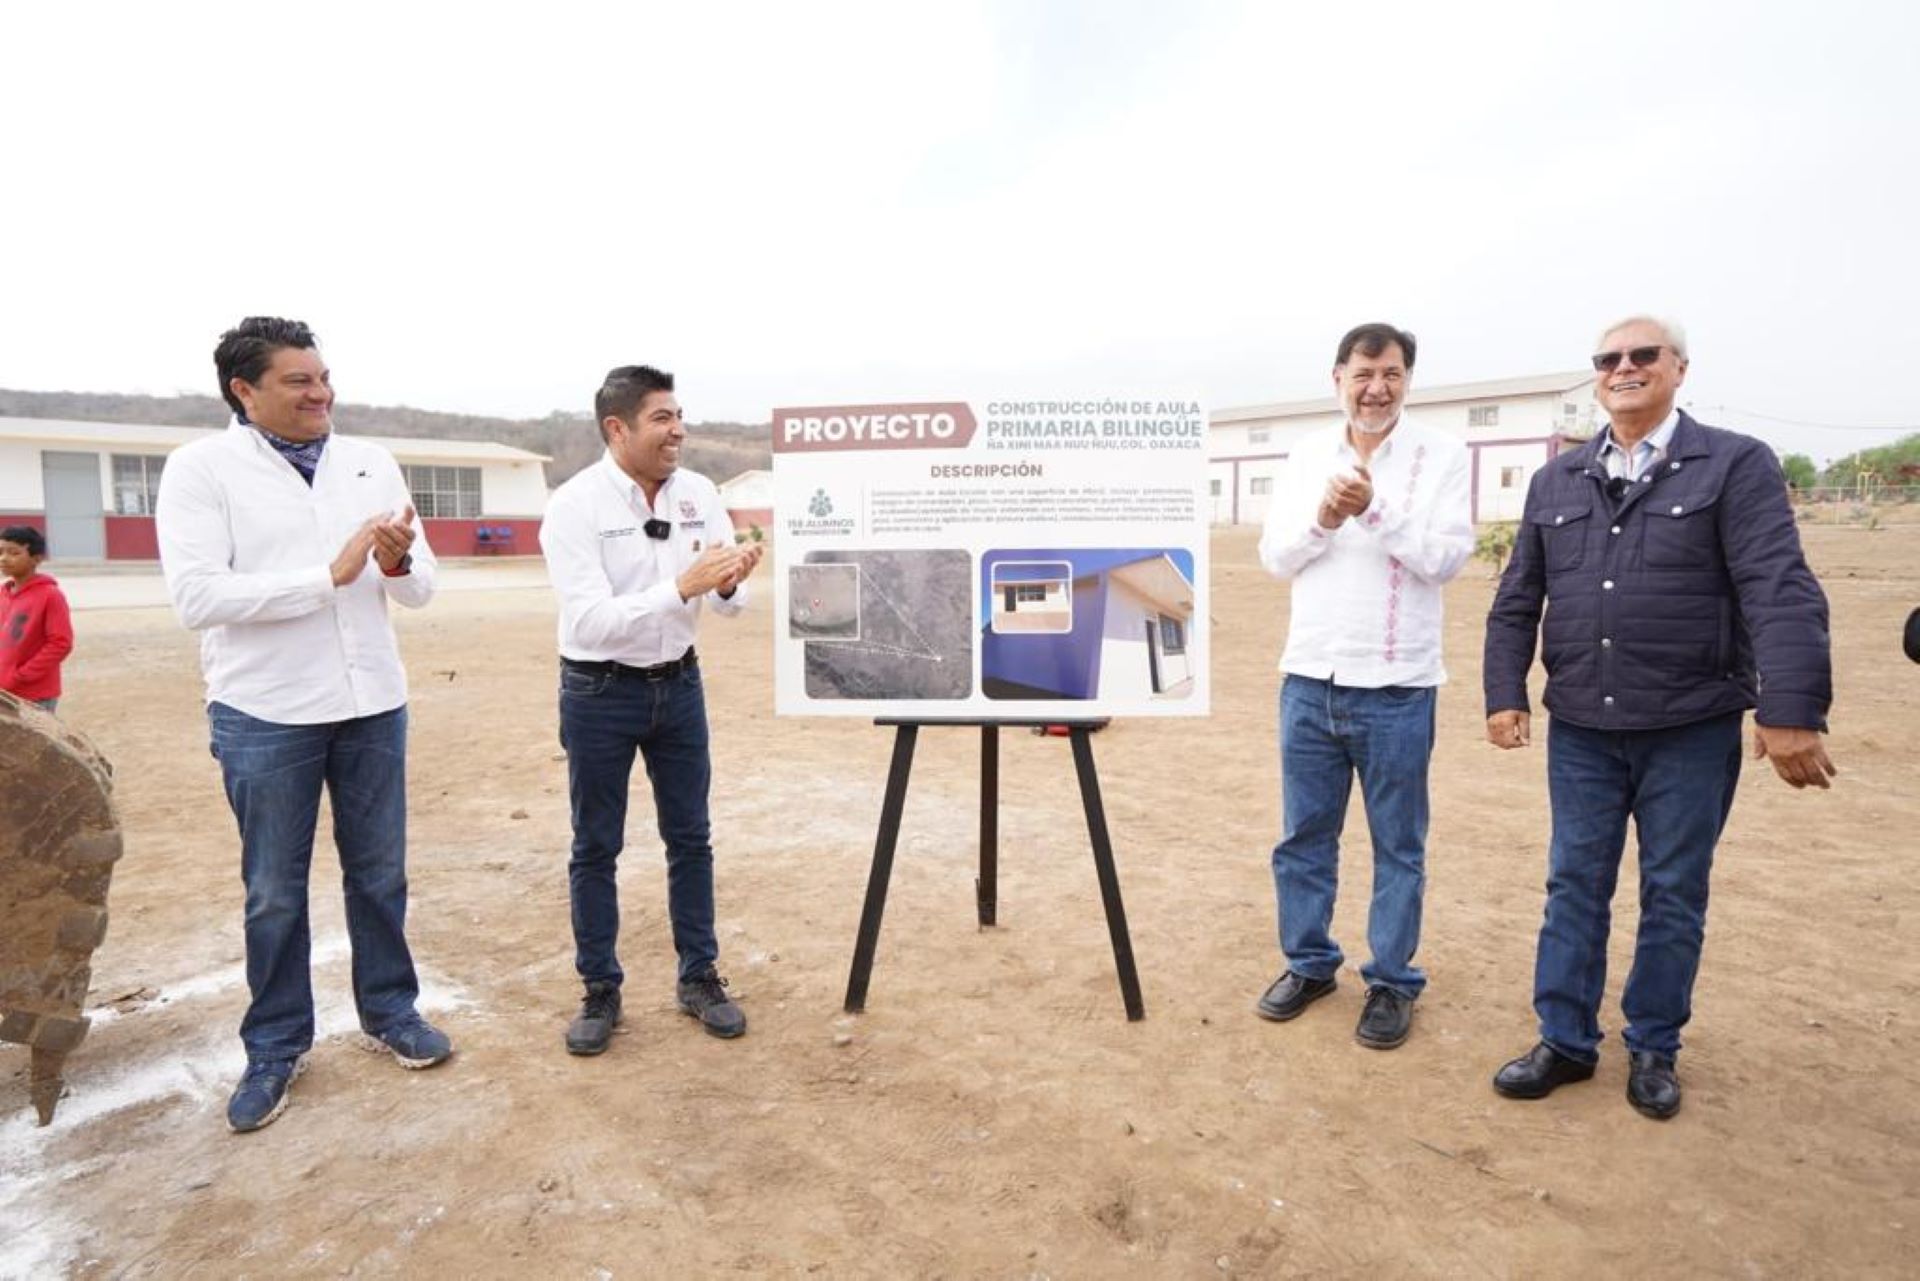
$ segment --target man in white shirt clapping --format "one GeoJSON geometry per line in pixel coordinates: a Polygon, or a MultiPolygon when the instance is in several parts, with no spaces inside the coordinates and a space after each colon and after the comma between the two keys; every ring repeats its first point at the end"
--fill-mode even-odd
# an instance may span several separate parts
{"type": "Polygon", "coordinates": [[[241,836],[249,1007],[240,1028],[249,1064],[228,1105],[228,1123],[235,1132],[256,1130],[278,1117],[315,1037],[307,887],[322,788],[329,792],[343,879],[356,1008],[363,1032],[407,1068],[432,1067],[452,1054],[450,1041],[417,1014],[418,983],[406,936],[406,680],[387,613],[387,601],[418,609],[434,594],[435,559],[418,531],[403,473],[385,449],[332,434],[330,374],[310,329],[299,321],[253,316],[223,335],[214,355],[220,388],[235,416],[225,433],[182,446],[167,459],[156,507],[159,550],[173,606],[184,625],[200,633],[211,741],[241,836]]]}
{"type": "Polygon", "coordinates": [[[1338,876],[1339,841],[1355,775],[1361,783],[1374,854],[1368,936],[1371,958],[1360,970],[1369,991],[1355,1033],[1362,1045],[1388,1050],[1404,1042],[1427,977],[1413,962],[1420,935],[1428,816],[1428,766],[1434,739],[1436,689],[1443,681],[1441,591],[1473,551],[1469,451],[1462,440],[1410,420],[1402,410],[1415,355],[1414,337],[1388,324],[1353,328],[1339,343],[1333,378],[1348,421],[1300,440],[1267,515],[1259,556],[1271,574],[1294,581],[1279,711],[1285,831],[1272,856],[1285,970],[1256,1003],[1261,1017],[1286,1022],[1335,989],[1343,952],[1330,933],[1338,876]]]}
{"type": "Polygon", "coordinates": [[[573,840],[568,873],[577,968],[586,997],[564,1040],[570,1054],[603,1053],[621,1016],[624,974],[615,953],[620,923],[615,869],[624,841],[631,773],[636,751],[644,760],[666,858],[669,918],[678,962],[677,1005],[718,1038],[740,1037],[747,1023],[719,975],[708,801],[711,773],[704,693],[694,642],[702,601],[731,616],[745,607],[743,585],[763,553],[757,542],[735,546],[731,522],[711,482],[679,465],[686,431],[672,375],[644,365],[610,370],[596,397],[596,417],[606,453],[555,491],[540,530],[541,545],[559,602],[560,736],[567,753],[573,840]]]}

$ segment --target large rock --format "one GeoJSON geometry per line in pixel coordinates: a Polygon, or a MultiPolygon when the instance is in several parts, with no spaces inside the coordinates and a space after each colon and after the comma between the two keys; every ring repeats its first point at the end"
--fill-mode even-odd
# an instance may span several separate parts
{"type": "Polygon", "coordinates": [[[111,796],[111,766],[84,737],[37,708],[0,691],[0,1039],[31,1047],[31,1097],[42,1125],[50,1122],[63,1089],[61,1073],[66,1056],[83,1040],[90,1022],[82,1013],[90,981],[92,953],[105,937],[108,920],[106,902],[113,866],[122,853],[121,831],[111,796]]]}

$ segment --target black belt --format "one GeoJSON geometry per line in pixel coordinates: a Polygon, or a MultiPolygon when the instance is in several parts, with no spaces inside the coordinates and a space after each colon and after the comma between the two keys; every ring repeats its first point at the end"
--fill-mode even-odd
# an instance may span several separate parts
{"type": "Polygon", "coordinates": [[[679,659],[643,667],[624,664],[613,660],[578,660],[562,656],[560,661],[564,669],[592,674],[621,675],[650,682],[655,682],[671,678],[685,671],[697,669],[698,663],[695,648],[690,647],[679,659]]]}

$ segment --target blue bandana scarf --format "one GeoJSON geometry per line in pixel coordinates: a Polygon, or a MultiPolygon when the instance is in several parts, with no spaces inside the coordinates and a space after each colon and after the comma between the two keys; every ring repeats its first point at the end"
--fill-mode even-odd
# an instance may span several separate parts
{"type": "Polygon", "coordinates": [[[311,442],[299,443],[288,441],[278,437],[255,424],[251,424],[269,444],[297,470],[307,484],[311,487],[321,455],[330,436],[323,436],[311,442]]]}

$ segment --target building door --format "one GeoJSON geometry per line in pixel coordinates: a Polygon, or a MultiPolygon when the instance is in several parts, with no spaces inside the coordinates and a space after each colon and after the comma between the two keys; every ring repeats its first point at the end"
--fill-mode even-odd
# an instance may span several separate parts
{"type": "Polygon", "coordinates": [[[49,556],[68,560],[105,558],[104,528],[100,455],[96,453],[42,452],[46,534],[49,556]]]}

